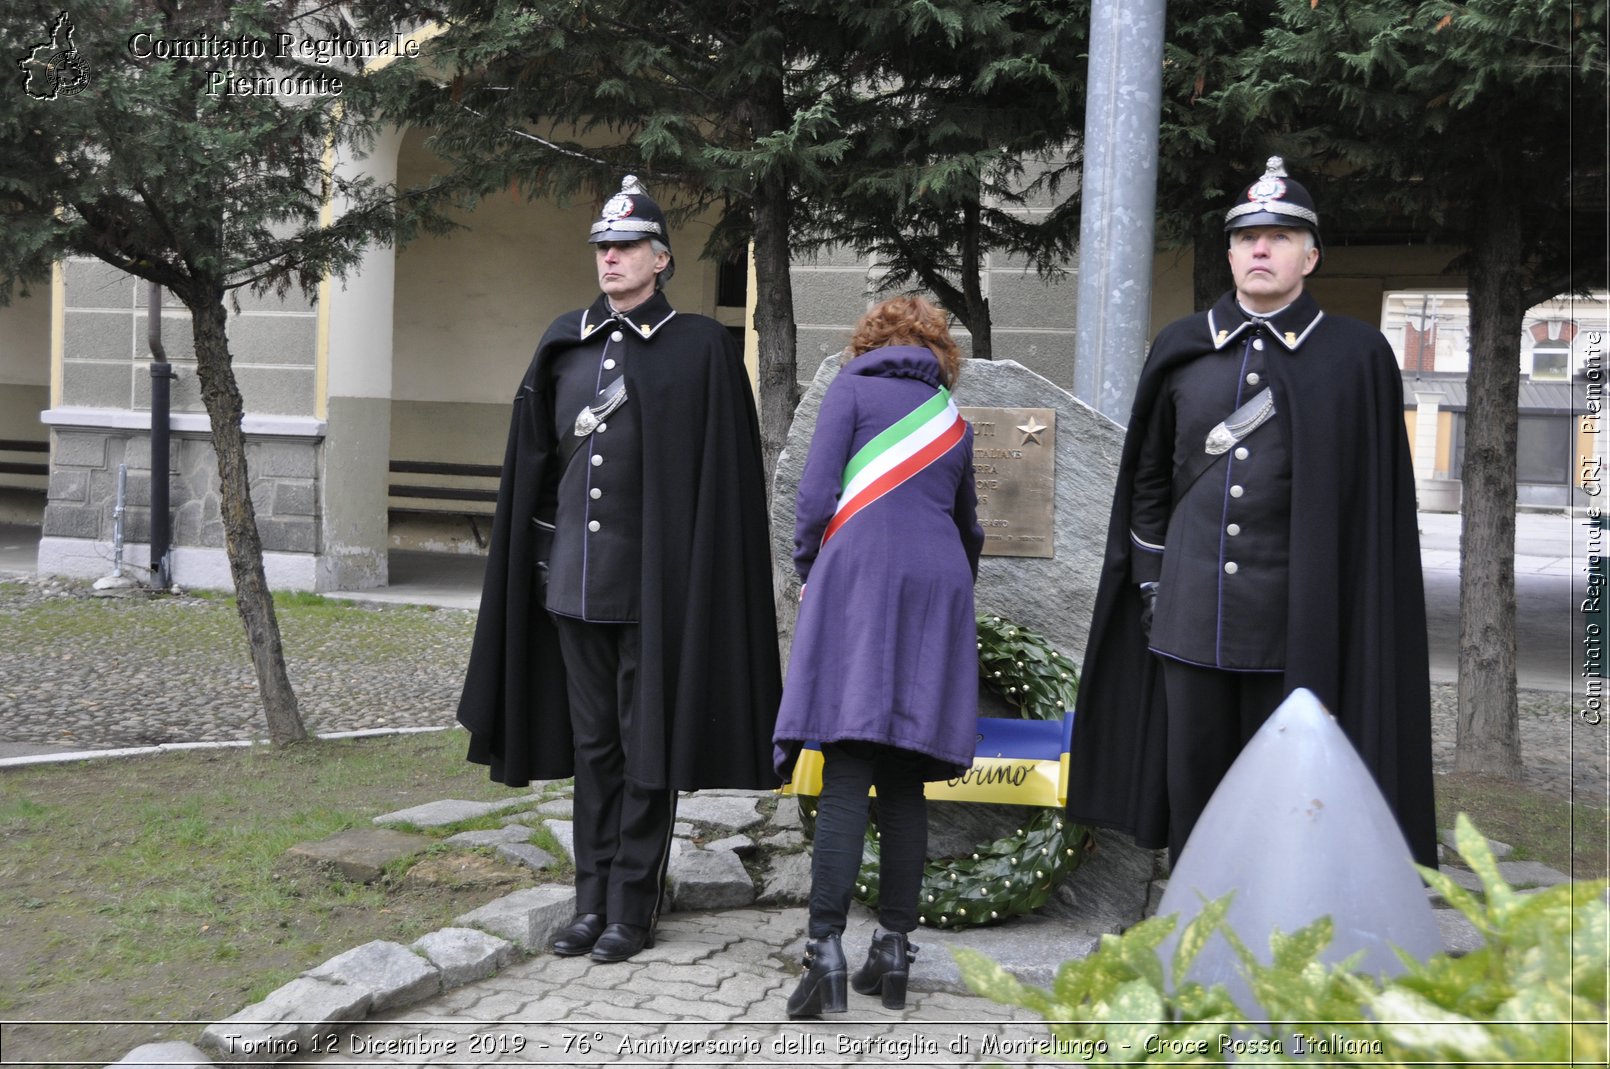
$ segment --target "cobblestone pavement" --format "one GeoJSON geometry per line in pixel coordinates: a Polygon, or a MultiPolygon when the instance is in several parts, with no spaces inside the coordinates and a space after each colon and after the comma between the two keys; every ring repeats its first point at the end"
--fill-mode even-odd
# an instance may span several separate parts
{"type": "MultiPolygon", "coordinates": [[[[189,742],[248,740],[263,737],[265,730],[242,624],[232,601],[215,596],[93,597],[87,584],[48,579],[0,583],[0,742],[97,749],[189,742]]],[[[452,609],[359,606],[356,612],[282,614],[281,626],[288,670],[309,732],[452,725],[474,622],[473,612],[452,609]]]]}
{"type": "MultiPolygon", "coordinates": [[[[216,597],[95,598],[86,584],[56,579],[0,581],[0,742],[83,750],[171,743],[247,740],[263,736],[262,716],[241,625],[231,601],[216,597]]],[[[452,725],[475,617],[469,610],[387,605],[326,618],[314,612],[288,617],[283,624],[287,666],[310,732],[452,725]]],[[[1592,726],[1579,717],[1570,692],[1521,691],[1520,724],[1526,784],[1561,795],[1605,799],[1608,725],[1592,726]]],[[[1456,693],[1450,684],[1433,685],[1434,764],[1439,772],[1453,769],[1456,693]]]]}

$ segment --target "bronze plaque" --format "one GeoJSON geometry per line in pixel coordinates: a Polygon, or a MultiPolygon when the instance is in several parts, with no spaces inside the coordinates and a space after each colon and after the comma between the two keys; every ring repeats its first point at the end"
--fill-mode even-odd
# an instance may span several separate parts
{"type": "Polygon", "coordinates": [[[1054,557],[1055,471],[1055,409],[957,407],[974,429],[974,457],[979,519],[985,534],[984,555],[1049,558],[1054,557]]]}

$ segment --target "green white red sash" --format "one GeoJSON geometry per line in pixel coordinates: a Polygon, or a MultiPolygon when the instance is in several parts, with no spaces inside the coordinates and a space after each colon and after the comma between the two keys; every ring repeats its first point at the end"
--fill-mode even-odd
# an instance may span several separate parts
{"type": "Polygon", "coordinates": [[[931,399],[868,442],[852,457],[845,470],[837,507],[823,534],[823,545],[855,514],[917,474],[935,461],[964,437],[966,426],[947,390],[941,387],[931,399]]]}

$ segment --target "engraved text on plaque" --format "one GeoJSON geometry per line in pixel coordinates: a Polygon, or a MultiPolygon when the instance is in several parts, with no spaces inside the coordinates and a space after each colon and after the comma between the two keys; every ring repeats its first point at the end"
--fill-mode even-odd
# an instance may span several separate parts
{"type": "Polygon", "coordinates": [[[1054,557],[1053,523],[1055,499],[1055,409],[962,407],[958,410],[974,429],[974,456],[979,518],[985,534],[984,556],[1054,557]]]}

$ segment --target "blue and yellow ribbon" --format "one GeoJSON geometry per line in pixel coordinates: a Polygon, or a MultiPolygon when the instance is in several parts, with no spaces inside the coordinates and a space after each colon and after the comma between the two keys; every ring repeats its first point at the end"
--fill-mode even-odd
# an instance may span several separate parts
{"type": "MultiPolygon", "coordinates": [[[[1067,793],[1068,759],[1073,717],[1071,710],[1058,720],[1030,720],[980,717],[974,761],[969,769],[957,778],[926,783],[924,796],[931,800],[1051,807],[1065,806],[1067,793]]],[[[818,743],[806,743],[798,756],[791,781],[779,791],[783,794],[818,796],[821,792],[823,756],[818,743]]]]}

